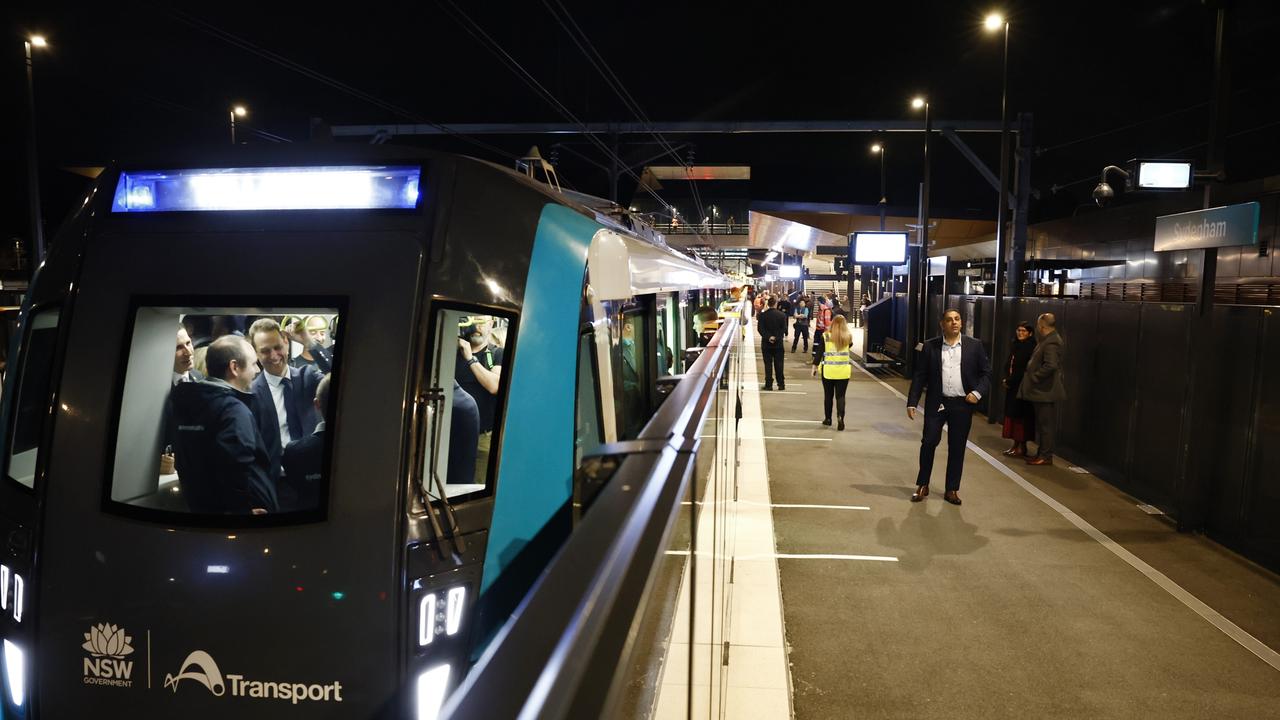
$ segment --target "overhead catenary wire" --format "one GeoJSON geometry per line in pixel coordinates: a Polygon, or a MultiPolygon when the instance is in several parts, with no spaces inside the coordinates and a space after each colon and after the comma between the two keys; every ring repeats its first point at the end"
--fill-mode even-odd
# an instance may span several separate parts
{"type": "Polygon", "coordinates": [[[618,97],[628,111],[632,113],[665,152],[684,169],[699,218],[706,217],[705,211],[696,182],[692,176],[692,166],[680,157],[674,147],[656,128],[645,112],[591,41],[587,34],[576,21],[560,0],[542,0],[544,6],[618,97]]]}
{"type": "Polygon", "coordinates": [[[611,148],[589,131],[586,124],[548,90],[476,22],[451,0],[438,0],[439,5],[473,37],[491,52],[541,98],[572,123],[582,129],[586,138],[593,144],[607,157],[616,162],[622,171],[637,181],[639,187],[643,189],[665,209],[670,211],[672,206],[640,179],[611,148]]]}
{"type": "Polygon", "coordinates": [[[414,112],[335,79],[224,30],[208,22],[172,7],[164,7],[168,14],[182,23],[222,41],[251,53],[296,73],[387,111],[418,123],[432,126],[444,133],[508,160],[515,160],[518,156],[472,137],[458,132],[446,125],[429,120],[414,112]]]}

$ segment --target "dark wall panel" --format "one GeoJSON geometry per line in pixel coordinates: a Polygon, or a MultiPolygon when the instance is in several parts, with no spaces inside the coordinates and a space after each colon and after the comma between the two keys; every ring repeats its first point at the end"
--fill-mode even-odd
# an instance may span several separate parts
{"type": "Polygon", "coordinates": [[[1061,408],[1059,444],[1073,461],[1086,464],[1101,453],[1100,444],[1091,422],[1091,410],[1097,405],[1090,388],[1097,388],[1098,321],[1100,302],[1067,302],[1059,322],[1067,350],[1063,362],[1064,380],[1068,394],[1061,408]]]}
{"type": "Polygon", "coordinates": [[[1175,486],[1182,469],[1180,446],[1181,431],[1186,405],[1186,389],[1188,385],[1190,321],[1193,306],[1142,304],[1137,354],[1136,398],[1136,420],[1133,427],[1129,480],[1134,494],[1152,503],[1171,510],[1174,506],[1175,486]]]}
{"type": "Polygon", "coordinates": [[[1258,394],[1250,477],[1246,488],[1244,538],[1259,559],[1273,567],[1280,565],[1280,313],[1273,309],[1265,309],[1263,321],[1261,374],[1258,394]]]}
{"type": "Polygon", "coordinates": [[[1207,460],[1213,464],[1207,524],[1212,534],[1227,539],[1242,532],[1244,519],[1246,478],[1255,412],[1255,388],[1261,350],[1262,308],[1219,305],[1214,311],[1214,336],[1211,346],[1215,348],[1231,348],[1230,352],[1214,353],[1213,358],[1219,370],[1213,374],[1213,384],[1205,389],[1214,401],[1207,416],[1193,419],[1193,429],[1198,441],[1209,443],[1207,460]]]}
{"type": "MultiPolygon", "coordinates": [[[[1090,401],[1080,421],[1090,427],[1094,435],[1093,458],[1107,477],[1123,485],[1129,465],[1129,448],[1136,393],[1138,331],[1140,304],[1101,303],[1098,315],[1096,365],[1092,387],[1072,382],[1067,387],[1067,393],[1085,393],[1090,401]]],[[[1064,336],[1067,343],[1067,353],[1071,352],[1071,338],[1064,336]]]]}

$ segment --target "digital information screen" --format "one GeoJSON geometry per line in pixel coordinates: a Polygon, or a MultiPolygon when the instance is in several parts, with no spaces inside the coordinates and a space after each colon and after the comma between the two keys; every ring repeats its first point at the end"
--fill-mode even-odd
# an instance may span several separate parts
{"type": "Polygon", "coordinates": [[[906,263],[908,234],[904,232],[856,232],[851,235],[851,255],[854,259],[852,264],[861,265],[885,264],[898,265],[906,263]]]}
{"type": "Polygon", "coordinates": [[[1193,184],[1193,167],[1190,161],[1138,161],[1137,185],[1139,189],[1185,190],[1191,188],[1193,184]]]}

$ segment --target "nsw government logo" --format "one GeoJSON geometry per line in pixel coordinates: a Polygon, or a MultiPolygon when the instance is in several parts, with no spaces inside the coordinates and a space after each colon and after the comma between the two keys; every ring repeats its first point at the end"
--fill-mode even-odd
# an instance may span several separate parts
{"type": "Polygon", "coordinates": [[[83,659],[83,683],[91,685],[99,685],[119,687],[132,687],[133,683],[131,678],[134,662],[125,658],[133,653],[132,638],[124,629],[113,624],[101,623],[91,627],[90,631],[84,633],[85,642],[81,646],[90,656],[83,659]]]}

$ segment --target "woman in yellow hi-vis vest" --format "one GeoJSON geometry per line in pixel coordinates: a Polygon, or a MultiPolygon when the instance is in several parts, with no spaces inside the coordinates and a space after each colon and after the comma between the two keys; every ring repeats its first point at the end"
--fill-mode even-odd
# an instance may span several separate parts
{"type": "Polygon", "coordinates": [[[852,369],[852,357],[851,350],[852,336],[844,315],[836,315],[824,338],[825,348],[820,360],[815,353],[815,363],[811,375],[816,375],[821,369],[824,398],[824,417],[823,424],[828,426],[832,424],[832,402],[834,397],[838,420],[837,429],[843,431],[845,427],[846,392],[852,369]]]}

